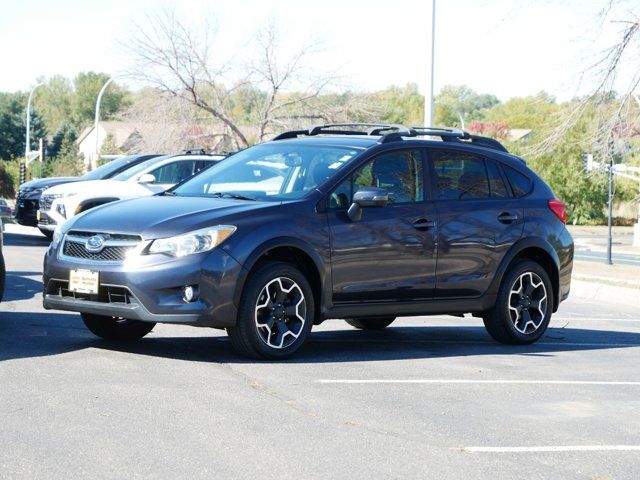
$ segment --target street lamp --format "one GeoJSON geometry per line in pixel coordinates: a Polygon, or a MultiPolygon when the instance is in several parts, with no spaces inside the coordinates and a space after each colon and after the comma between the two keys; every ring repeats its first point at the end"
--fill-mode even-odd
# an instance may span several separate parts
{"type": "Polygon", "coordinates": [[[435,38],[436,0],[431,0],[431,21],[430,50],[430,70],[427,77],[427,83],[425,91],[424,120],[425,126],[432,126],[433,120],[433,109],[434,87],[434,72],[435,38]]]}
{"type": "Polygon", "coordinates": [[[25,156],[27,164],[30,160],[31,149],[30,148],[30,120],[31,106],[33,94],[35,90],[39,87],[43,85],[42,83],[37,83],[31,90],[28,99],[26,114],[26,135],[25,156]]]}
{"type": "Polygon", "coordinates": [[[100,152],[99,138],[98,131],[100,115],[100,106],[103,95],[108,87],[116,77],[115,76],[108,79],[102,87],[98,95],[96,103],[94,125],[94,132],[96,140],[95,145],[95,155],[91,163],[91,170],[95,169],[99,160],[100,152]]]}

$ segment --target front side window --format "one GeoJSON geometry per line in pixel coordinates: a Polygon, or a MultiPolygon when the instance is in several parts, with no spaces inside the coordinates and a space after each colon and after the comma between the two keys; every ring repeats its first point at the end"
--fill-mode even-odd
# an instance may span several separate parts
{"type": "Polygon", "coordinates": [[[301,198],[310,191],[318,187],[338,172],[348,161],[361,152],[360,149],[343,147],[308,145],[271,142],[252,147],[235,154],[184,183],[173,191],[177,196],[214,196],[227,193],[262,200],[277,200],[301,198]]]}
{"type": "Polygon", "coordinates": [[[423,174],[423,164],[421,151],[404,150],[381,155],[361,166],[335,189],[329,198],[328,206],[332,209],[341,209],[348,208],[351,203],[354,194],[360,187],[376,187],[385,189],[389,196],[389,203],[394,204],[412,203],[424,201],[423,174]]]}
{"type": "Polygon", "coordinates": [[[482,158],[465,153],[453,151],[433,151],[431,155],[436,176],[437,194],[439,200],[486,199],[491,197],[485,162],[482,158]]]}

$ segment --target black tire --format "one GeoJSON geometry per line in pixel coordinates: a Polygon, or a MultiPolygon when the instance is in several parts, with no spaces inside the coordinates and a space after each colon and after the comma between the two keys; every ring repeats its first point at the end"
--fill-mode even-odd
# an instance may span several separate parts
{"type": "Polygon", "coordinates": [[[3,297],[5,286],[5,279],[6,273],[4,260],[3,255],[1,249],[0,251],[0,300],[1,302],[3,297]]]}
{"type": "Polygon", "coordinates": [[[83,313],[80,315],[85,325],[91,332],[97,336],[107,340],[129,341],[140,339],[150,332],[156,324],[152,322],[146,322],[135,320],[127,320],[116,317],[112,317],[83,313]]]}
{"type": "Polygon", "coordinates": [[[291,356],[300,349],[308,337],[314,322],[315,314],[315,304],[312,290],[309,283],[302,272],[294,266],[285,262],[269,261],[261,264],[251,273],[244,287],[240,301],[236,326],[226,329],[232,345],[237,352],[247,357],[274,360],[284,359],[291,356]]]}
{"type": "Polygon", "coordinates": [[[51,241],[53,238],[53,236],[54,232],[40,228],[39,227],[40,232],[49,240],[51,241]]]}
{"type": "Polygon", "coordinates": [[[542,266],[535,262],[528,260],[521,260],[509,268],[502,281],[495,306],[483,316],[484,325],[492,338],[501,343],[523,345],[530,344],[538,340],[545,332],[549,324],[554,304],[554,295],[552,286],[549,276],[542,266]],[[532,285],[539,285],[529,293],[529,281],[532,285]],[[519,286],[522,293],[514,292],[519,286]],[[545,299],[541,300],[544,293],[545,299]]]}
{"type": "Polygon", "coordinates": [[[367,330],[380,330],[385,328],[395,321],[395,317],[386,317],[382,318],[361,318],[345,319],[346,323],[358,329],[367,330]]]}

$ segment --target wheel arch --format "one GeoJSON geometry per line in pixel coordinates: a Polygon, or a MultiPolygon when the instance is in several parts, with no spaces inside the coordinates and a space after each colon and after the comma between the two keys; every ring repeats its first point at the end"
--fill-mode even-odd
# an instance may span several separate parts
{"type": "Polygon", "coordinates": [[[325,271],[325,263],[320,254],[308,244],[302,240],[291,237],[282,237],[265,242],[254,250],[243,264],[243,269],[241,277],[237,283],[234,295],[234,304],[238,307],[245,284],[251,273],[260,263],[269,260],[286,262],[297,267],[304,273],[310,284],[314,295],[315,313],[315,323],[321,322],[322,303],[324,296],[323,291],[325,271]]]}
{"type": "Polygon", "coordinates": [[[74,214],[78,214],[95,207],[116,201],[121,199],[117,197],[100,197],[98,198],[94,198],[86,199],[80,202],[76,207],[74,214]]]}
{"type": "Polygon", "coordinates": [[[536,262],[544,268],[550,278],[552,285],[554,302],[553,303],[553,312],[557,311],[560,302],[559,295],[560,282],[559,279],[559,257],[552,245],[542,238],[531,237],[521,240],[514,244],[502,261],[492,284],[489,290],[492,293],[497,294],[505,274],[513,264],[522,259],[528,259],[536,262]]]}

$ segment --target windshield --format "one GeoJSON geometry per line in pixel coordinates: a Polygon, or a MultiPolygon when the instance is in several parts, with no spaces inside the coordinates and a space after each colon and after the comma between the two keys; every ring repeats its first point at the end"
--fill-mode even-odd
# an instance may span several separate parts
{"type": "Polygon", "coordinates": [[[124,167],[128,164],[136,160],[137,156],[128,156],[126,157],[119,158],[111,161],[82,176],[82,180],[99,180],[109,178],[116,172],[120,169],[124,167]]]}
{"type": "Polygon", "coordinates": [[[113,180],[124,181],[128,180],[134,177],[139,173],[162,160],[170,156],[163,156],[161,157],[155,157],[148,160],[142,162],[132,167],[127,169],[113,177],[113,180]]]}
{"type": "Polygon", "coordinates": [[[300,198],[332,176],[352,158],[361,152],[357,149],[331,146],[289,145],[272,142],[247,149],[208,169],[176,188],[173,193],[179,196],[220,196],[226,194],[247,197],[251,199],[267,200],[292,199],[300,198]]]}

